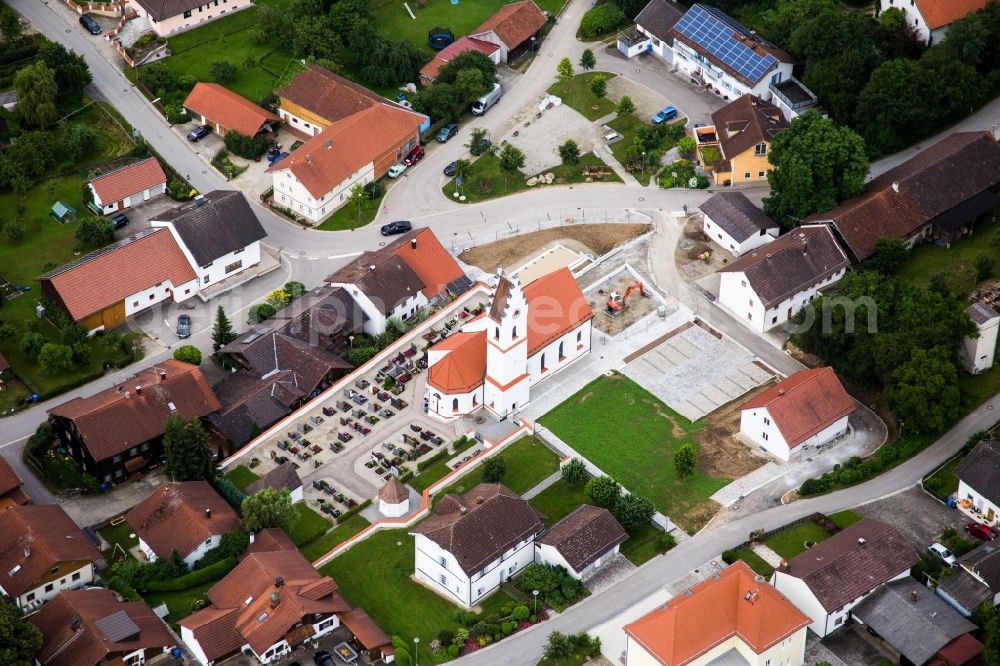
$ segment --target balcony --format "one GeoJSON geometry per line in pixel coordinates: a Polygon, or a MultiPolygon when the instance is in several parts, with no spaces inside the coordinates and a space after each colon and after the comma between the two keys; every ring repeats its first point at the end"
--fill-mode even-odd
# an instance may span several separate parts
{"type": "Polygon", "coordinates": [[[799,81],[795,77],[791,77],[778,83],[772,82],[769,85],[770,91],[777,97],[790,109],[796,112],[800,112],[804,109],[817,105],[818,101],[817,97],[799,81]]]}

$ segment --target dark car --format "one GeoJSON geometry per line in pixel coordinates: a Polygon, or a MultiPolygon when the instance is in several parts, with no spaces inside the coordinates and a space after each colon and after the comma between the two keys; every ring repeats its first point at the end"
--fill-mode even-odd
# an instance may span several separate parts
{"type": "Polygon", "coordinates": [[[210,127],[206,125],[202,125],[188,133],[187,138],[189,141],[196,142],[209,135],[212,131],[210,127]]]}
{"type": "Polygon", "coordinates": [[[453,161],[446,166],[443,171],[444,175],[450,177],[454,175],[456,164],[457,163],[453,161]]]}
{"type": "Polygon", "coordinates": [[[313,659],[316,666],[335,666],[335,663],[330,653],[323,650],[321,650],[314,653],[313,659]]]}
{"type": "Polygon", "coordinates": [[[381,229],[381,234],[384,236],[396,235],[408,232],[412,230],[412,224],[408,221],[396,221],[382,226],[381,229]]]}
{"type": "Polygon", "coordinates": [[[119,213],[110,219],[114,229],[117,230],[121,229],[129,224],[129,218],[124,213],[119,213]]]}
{"type": "Polygon", "coordinates": [[[997,538],[996,532],[987,525],[975,522],[969,522],[965,527],[965,531],[970,535],[981,541],[992,541],[997,538]]]}
{"type": "Polygon", "coordinates": [[[417,145],[408,153],[403,162],[407,166],[413,166],[425,156],[425,150],[422,145],[417,145]]]}
{"type": "Polygon", "coordinates": [[[84,14],[79,19],[80,24],[89,32],[93,35],[99,35],[103,32],[96,20],[88,15],[84,14]]]}
{"type": "Polygon", "coordinates": [[[186,314],[183,314],[178,317],[176,329],[177,337],[182,339],[190,337],[191,333],[191,327],[192,321],[190,316],[186,314]]]}
{"type": "Polygon", "coordinates": [[[436,139],[438,142],[445,143],[457,134],[458,126],[456,123],[449,123],[442,127],[436,135],[436,139]]]}

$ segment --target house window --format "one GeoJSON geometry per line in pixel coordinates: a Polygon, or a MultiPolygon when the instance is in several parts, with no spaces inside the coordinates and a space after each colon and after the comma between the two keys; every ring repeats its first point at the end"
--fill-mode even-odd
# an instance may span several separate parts
{"type": "Polygon", "coordinates": [[[44,590],[46,593],[51,592],[52,592],[54,588],[54,584],[50,583],[45,586],[44,590]]]}
{"type": "Polygon", "coordinates": [[[751,178],[751,172],[745,172],[744,177],[745,180],[749,181],[751,178]]]}
{"type": "Polygon", "coordinates": [[[81,576],[80,572],[76,572],[72,574],[71,579],[72,581],[76,581],[80,580],[81,576]]]}
{"type": "Polygon", "coordinates": [[[243,264],[242,260],[238,260],[230,264],[225,267],[225,273],[230,273],[239,269],[242,268],[243,264]]]}
{"type": "Polygon", "coordinates": [[[443,556],[439,558],[440,565],[443,567],[447,568],[447,559],[443,556]]]}
{"type": "Polygon", "coordinates": [[[155,298],[155,294],[150,294],[149,296],[149,300],[153,300],[155,298]]]}
{"type": "Polygon", "coordinates": [[[459,407],[457,397],[453,399],[452,407],[453,411],[458,411],[459,407]]]}
{"type": "Polygon", "coordinates": [[[203,284],[207,284],[210,282],[210,278],[208,275],[204,275],[206,276],[203,276],[203,284]]]}
{"type": "Polygon", "coordinates": [[[776,324],[777,320],[777,315],[776,315],[772,317],[772,324],[776,324]]]}
{"type": "Polygon", "coordinates": [[[116,463],[121,462],[122,457],[120,456],[122,455],[118,455],[113,458],[113,463],[116,463]]]}
{"type": "Polygon", "coordinates": [[[500,331],[499,327],[496,327],[495,330],[495,339],[499,340],[500,336],[500,331]]]}
{"type": "Polygon", "coordinates": [[[545,359],[545,355],[546,354],[542,353],[540,359],[540,368],[542,372],[546,371],[547,369],[545,359]]]}
{"type": "Polygon", "coordinates": [[[763,156],[767,154],[768,147],[766,141],[756,145],[755,150],[755,156],[763,156]]]}
{"type": "Polygon", "coordinates": [[[768,434],[766,433],[762,433],[762,439],[765,441],[769,440],[768,439],[768,434]]]}
{"type": "Polygon", "coordinates": [[[193,13],[189,10],[183,13],[183,18],[187,19],[191,18],[192,14],[193,13]]]}
{"type": "Polygon", "coordinates": [[[35,592],[34,594],[33,592],[26,595],[26,601],[29,602],[33,601],[35,598],[35,592]]]}
{"type": "Polygon", "coordinates": [[[844,617],[838,617],[835,622],[835,625],[841,625],[843,622],[844,617]]]}
{"type": "Polygon", "coordinates": [[[481,587],[477,589],[477,596],[481,596],[483,594],[484,590],[485,589],[481,587]]]}
{"type": "Polygon", "coordinates": [[[515,325],[512,329],[512,340],[517,338],[517,329],[515,325]]]}
{"type": "Polygon", "coordinates": [[[559,343],[558,352],[558,356],[560,360],[564,359],[565,358],[564,351],[564,344],[562,341],[559,343]]]}
{"type": "Polygon", "coordinates": [[[766,425],[770,425],[771,423],[770,419],[766,417],[763,420],[765,424],[766,425]]]}
{"type": "Polygon", "coordinates": [[[741,282],[741,286],[745,288],[747,286],[747,282],[744,280],[742,281],[741,282]]]}
{"type": "Polygon", "coordinates": [[[140,451],[144,451],[148,449],[148,443],[144,443],[140,445],[139,449],[140,451]]]}
{"type": "Polygon", "coordinates": [[[137,448],[135,447],[133,447],[130,451],[129,455],[132,456],[134,456],[137,452],[137,448]]]}
{"type": "Polygon", "coordinates": [[[579,344],[582,340],[582,331],[578,331],[576,336],[576,340],[579,344]]]}
{"type": "Polygon", "coordinates": [[[442,585],[447,586],[448,582],[447,576],[443,575],[441,575],[439,580],[442,585]]]}
{"type": "Polygon", "coordinates": [[[759,171],[758,173],[758,177],[760,178],[764,178],[765,176],[765,171],[759,171]]]}
{"type": "Polygon", "coordinates": [[[752,313],[748,313],[748,320],[752,321],[752,313]]]}
{"type": "Polygon", "coordinates": [[[138,307],[139,303],[139,301],[134,301],[133,303],[133,307],[138,307]]]}

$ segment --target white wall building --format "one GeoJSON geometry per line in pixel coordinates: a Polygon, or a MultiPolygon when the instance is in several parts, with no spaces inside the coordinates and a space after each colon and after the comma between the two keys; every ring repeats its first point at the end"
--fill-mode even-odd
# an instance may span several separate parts
{"type": "Polygon", "coordinates": [[[1000,315],[992,308],[982,303],[977,302],[968,307],[966,311],[978,329],[978,334],[974,336],[968,336],[964,338],[961,351],[967,370],[972,374],[979,374],[992,368],[995,358],[1000,327],[1000,315]]]}
{"type": "Polygon", "coordinates": [[[396,476],[390,475],[390,477],[380,490],[378,496],[378,505],[379,513],[384,516],[390,518],[398,518],[406,515],[409,511],[409,492],[396,476]]]}
{"type": "Polygon", "coordinates": [[[959,486],[956,495],[959,500],[966,500],[972,504],[970,508],[978,513],[981,521],[994,526],[1000,525],[1000,442],[995,441],[979,442],[957,467],[955,473],[959,480],[959,486]]]}
{"type": "Polygon", "coordinates": [[[619,552],[620,545],[628,539],[628,535],[608,510],[584,504],[575,511],[559,521],[535,542],[535,562],[564,567],[572,578],[580,580],[591,575],[613,560],[619,552]]]}
{"type": "Polygon", "coordinates": [[[684,8],[677,4],[676,0],[651,0],[635,18],[635,31],[624,31],[619,34],[618,48],[626,57],[631,58],[642,53],[652,52],[672,65],[674,60],[674,52],[672,46],[674,39],[669,30],[680,20],[684,13],[684,8]]]}
{"type": "Polygon", "coordinates": [[[775,240],[779,234],[779,226],[741,192],[735,191],[725,191],[713,195],[699,207],[703,214],[703,231],[714,242],[738,257],[751,250],[756,249],[775,240]]]}
{"type": "Polygon", "coordinates": [[[119,212],[166,193],[166,177],[156,157],[151,157],[98,176],[87,183],[95,205],[103,214],[107,215],[119,212]]]}
{"type": "Polygon", "coordinates": [[[943,40],[951,23],[973,12],[985,8],[989,0],[910,0],[879,0],[877,10],[881,13],[893,8],[902,11],[906,18],[906,22],[914,31],[918,39],[930,46],[938,43],[943,40]]]}

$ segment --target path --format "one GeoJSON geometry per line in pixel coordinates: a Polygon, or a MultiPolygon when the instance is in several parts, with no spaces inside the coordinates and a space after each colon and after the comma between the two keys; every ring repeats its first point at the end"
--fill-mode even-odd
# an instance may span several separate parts
{"type": "Polygon", "coordinates": [[[524,500],[530,500],[559,481],[562,477],[561,471],[557,471],[521,495],[524,500]]]}

